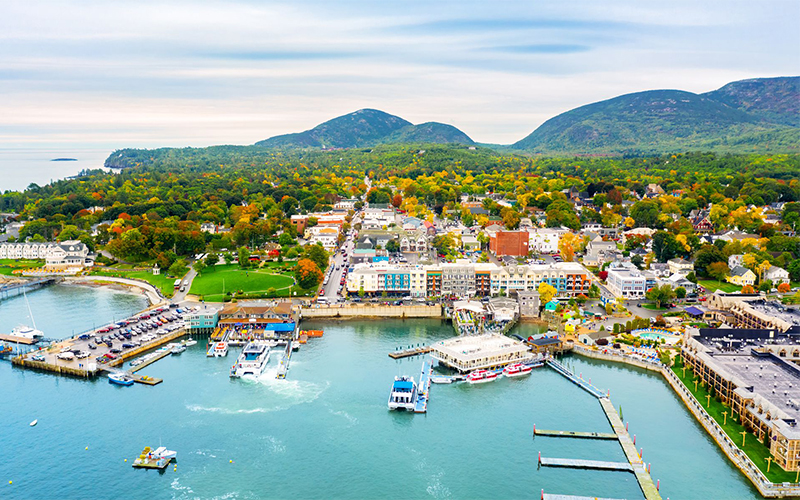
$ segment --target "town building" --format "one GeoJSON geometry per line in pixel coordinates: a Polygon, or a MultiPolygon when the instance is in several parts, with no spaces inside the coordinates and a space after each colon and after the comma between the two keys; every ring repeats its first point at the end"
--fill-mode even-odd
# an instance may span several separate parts
{"type": "Polygon", "coordinates": [[[219,309],[208,309],[207,307],[196,312],[188,314],[187,323],[190,334],[196,335],[212,333],[218,324],[219,316],[219,309]]]}
{"type": "Polygon", "coordinates": [[[525,231],[498,231],[489,235],[489,246],[491,253],[499,257],[502,256],[527,256],[529,251],[529,234],[525,231]]]}
{"type": "Polygon", "coordinates": [[[517,298],[519,305],[519,310],[521,318],[534,318],[539,317],[540,311],[540,296],[538,291],[530,290],[517,291],[517,298]]]}
{"type": "Polygon", "coordinates": [[[772,282],[775,287],[783,283],[790,283],[790,276],[788,272],[784,269],[780,267],[776,266],[772,266],[764,272],[764,279],[772,282]]]}
{"type": "Polygon", "coordinates": [[[742,266],[738,266],[731,269],[730,274],[726,279],[730,283],[740,286],[754,285],[756,279],[756,275],[749,269],[742,266]]]}
{"type": "Polygon", "coordinates": [[[647,290],[646,282],[646,278],[635,266],[628,264],[614,263],[608,268],[607,287],[616,297],[629,298],[643,298],[647,290]]]}
{"type": "Polygon", "coordinates": [[[496,368],[502,367],[512,363],[521,362],[530,359],[530,354],[526,345],[518,341],[502,335],[477,335],[473,336],[462,336],[432,344],[431,356],[442,364],[463,373],[479,369],[496,368]]]}
{"type": "Polygon", "coordinates": [[[694,270],[694,266],[693,262],[680,258],[672,258],[667,263],[671,274],[677,273],[686,274],[694,270]]]}
{"type": "Polygon", "coordinates": [[[562,235],[565,231],[543,228],[536,228],[529,231],[529,244],[528,249],[540,254],[554,254],[559,252],[559,242],[562,235]]]}
{"type": "Polygon", "coordinates": [[[795,471],[800,470],[800,428],[797,424],[800,419],[800,368],[789,359],[800,359],[800,346],[797,335],[776,334],[774,329],[701,329],[686,333],[680,350],[685,364],[724,404],[729,405],[744,427],[755,434],[757,438],[768,446],[775,463],[786,470],[795,471]]]}
{"type": "Polygon", "coordinates": [[[607,262],[616,260],[618,251],[615,241],[606,241],[598,240],[596,241],[590,241],[587,245],[584,258],[583,259],[584,264],[588,266],[599,266],[607,262]]]}
{"type": "Polygon", "coordinates": [[[0,259],[18,260],[22,259],[35,260],[45,260],[45,268],[49,270],[62,271],[73,269],[79,270],[90,264],[87,258],[89,254],[89,249],[85,244],[77,240],[70,240],[61,242],[0,243],[0,259]]]}

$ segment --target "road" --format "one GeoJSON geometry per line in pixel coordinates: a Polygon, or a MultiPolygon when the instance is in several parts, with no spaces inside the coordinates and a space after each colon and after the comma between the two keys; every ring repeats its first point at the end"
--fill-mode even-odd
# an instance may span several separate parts
{"type": "Polygon", "coordinates": [[[188,272],[183,278],[184,281],[188,281],[187,285],[184,289],[184,291],[176,290],[171,300],[172,303],[180,303],[184,301],[186,297],[189,292],[193,280],[197,274],[195,270],[191,266],[188,272]]]}
{"type": "MultiPolygon", "coordinates": [[[[355,244],[355,239],[352,235],[347,237],[340,247],[332,256],[329,266],[331,273],[327,285],[323,286],[323,296],[327,299],[329,303],[334,304],[343,299],[338,293],[341,279],[346,270],[348,265],[343,256],[345,252],[348,254],[348,259],[352,254],[355,244]]],[[[353,220],[353,224],[357,223],[360,219],[357,214],[353,220]]]]}

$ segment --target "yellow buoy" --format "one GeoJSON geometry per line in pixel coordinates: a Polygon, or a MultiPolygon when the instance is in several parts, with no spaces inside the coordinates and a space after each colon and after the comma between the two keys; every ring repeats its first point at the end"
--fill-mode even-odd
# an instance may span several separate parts
{"type": "Polygon", "coordinates": [[[84,448],[86,449],[84,450],[88,450],[88,446],[84,448]]]}
{"type": "Polygon", "coordinates": [[[233,463],[233,461],[231,460],[229,460],[229,463],[233,463]]]}
{"type": "Polygon", "coordinates": [[[127,459],[124,459],[124,462],[127,462],[127,459]]]}
{"type": "Polygon", "coordinates": [[[10,486],[12,483],[12,482],[10,479],[9,482],[10,486]]]}

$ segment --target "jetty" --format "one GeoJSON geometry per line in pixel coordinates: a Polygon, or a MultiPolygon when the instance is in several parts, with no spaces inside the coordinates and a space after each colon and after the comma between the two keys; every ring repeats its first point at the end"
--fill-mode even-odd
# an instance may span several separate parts
{"type": "Polygon", "coordinates": [[[592,439],[609,440],[617,440],[618,438],[617,434],[613,433],[589,432],[568,431],[536,429],[534,424],[534,436],[564,437],[592,439]]]}
{"type": "Polygon", "coordinates": [[[604,498],[593,496],[577,496],[571,495],[551,494],[542,492],[541,500],[546,500],[619,500],[621,499],[604,498]]]}
{"type": "Polygon", "coordinates": [[[432,366],[430,361],[427,358],[422,365],[418,388],[418,395],[415,404],[414,413],[426,413],[429,399],[429,392],[431,380],[430,377],[432,370],[432,366]]]}
{"type": "Polygon", "coordinates": [[[394,359],[399,359],[414,356],[431,352],[431,348],[428,346],[422,346],[418,347],[412,347],[404,349],[391,352],[387,355],[394,359]]]}
{"type": "Polygon", "coordinates": [[[150,357],[140,364],[136,366],[129,368],[128,373],[132,374],[167,356],[171,355],[171,350],[167,349],[161,352],[155,353],[150,357]]]}
{"type": "Polygon", "coordinates": [[[597,460],[575,459],[558,458],[542,457],[540,454],[538,462],[539,466],[584,469],[615,471],[634,472],[631,464],[624,462],[596,461],[597,460]]]}
{"type": "Polygon", "coordinates": [[[7,299],[11,297],[19,295],[25,292],[31,291],[48,285],[55,284],[58,280],[52,277],[47,277],[45,278],[40,278],[31,280],[27,280],[0,286],[0,300],[7,299]]]}
{"type": "Polygon", "coordinates": [[[286,345],[286,349],[282,356],[281,360],[280,360],[276,377],[278,379],[285,379],[288,371],[292,350],[292,341],[293,340],[289,339],[286,345]]]}
{"type": "Polygon", "coordinates": [[[576,376],[575,374],[553,358],[549,358],[546,362],[547,365],[564,376],[569,380],[586,391],[599,399],[607,398],[607,393],[605,393],[581,377],[583,376],[576,376]]]}

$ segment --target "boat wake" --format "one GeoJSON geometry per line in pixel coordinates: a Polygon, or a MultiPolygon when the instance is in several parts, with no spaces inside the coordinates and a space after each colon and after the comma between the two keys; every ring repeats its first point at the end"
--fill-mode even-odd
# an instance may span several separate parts
{"type": "Polygon", "coordinates": [[[265,408],[241,409],[235,409],[215,407],[207,407],[195,404],[186,405],[186,407],[189,411],[196,412],[219,413],[230,415],[239,414],[265,413],[287,409],[283,407],[265,408]]]}
{"type": "Polygon", "coordinates": [[[275,453],[284,453],[286,450],[286,446],[279,440],[273,436],[268,435],[266,436],[262,436],[260,439],[264,440],[270,452],[275,453]]]}
{"type": "Polygon", "coordinates": [[[348,420],[349,424],[348,427],[355,426],[358,422],[358,418],[355,417],[342,410],[336,411],[329,409],[329,412],[334,415],[341,416],[348,420]]]}
{"type": "Polygon", "coordinates": [[[439,473],[432,475],[428,482],[428,486],[426,488],[427,493],[434,498],[438,499],[442,499],[451,497],[451,493],[449,489],[441,483],[441,479],[444,475],[444,472],[439,472],[439,473]]]}

